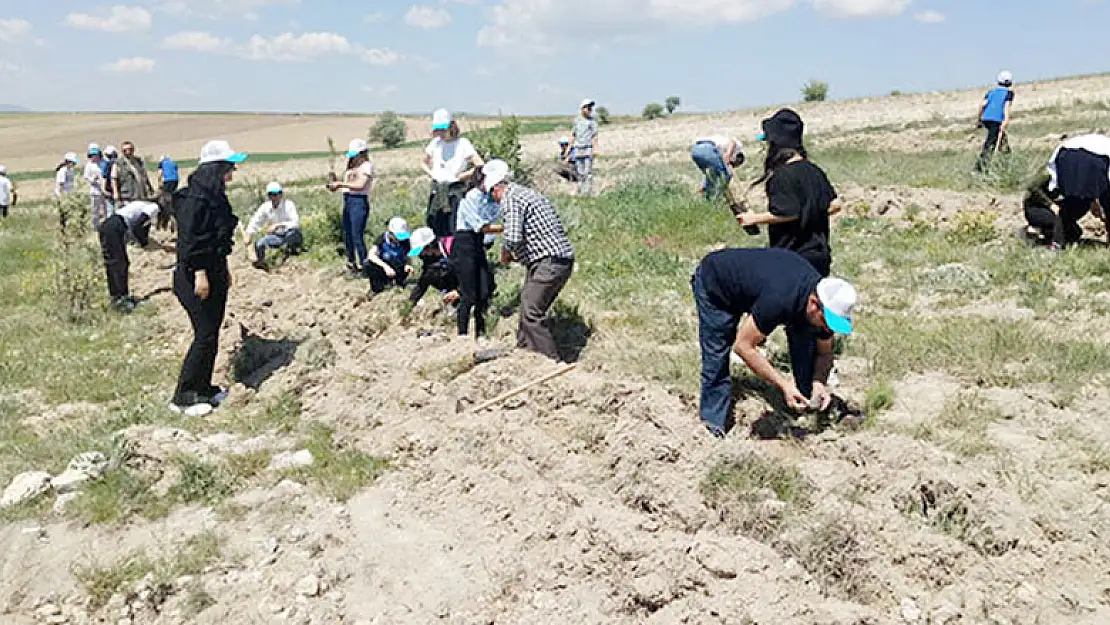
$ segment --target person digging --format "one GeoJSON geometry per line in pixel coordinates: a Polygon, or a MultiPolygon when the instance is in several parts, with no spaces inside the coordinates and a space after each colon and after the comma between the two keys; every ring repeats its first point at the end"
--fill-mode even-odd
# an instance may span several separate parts
{"type": "Polygon", "coordinates": [[[834,334],[849,335],[853,332],[852,313],[857,301],[857,292],[851,284],[839,278],[823,278],[806,259],[792,251],[776,248],[763,249],[726,249],[711,253],[701,261],[691,281],[698,314],[701,369],[700,419],[709,432],[720,439],[726,435],[731,411],[730,353],[734,352],[761,379],[779,389],[788,408],[798,411],[814,408],[825,412],[834,400],[827,382],[835,360],[833,345],[834,334]],[[778,326],[786,329],[793,377],[786,377],[758,349],[778,326]]]}

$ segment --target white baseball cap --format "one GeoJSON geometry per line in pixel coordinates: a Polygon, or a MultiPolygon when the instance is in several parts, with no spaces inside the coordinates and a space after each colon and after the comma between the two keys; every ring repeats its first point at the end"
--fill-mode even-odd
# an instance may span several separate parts
{"type": "Polygon", "coordinates": [[[446,130],[450,127],[453,120],[452,114],[447,109],[439,109],[433,112],[432,121],[432,130],[446,130]]]}
{"type": "Polygon", "coordinates": [[[104,154],[108,156],[113,156],[118,155],[118,151],[116,147],[112,145],[108,145],[104,150],[104,154]]]}
{"type": "Polygon", "coordinates": [[[507,180],[511,175],[511,170],[508,164],[504,161],[500,159],[494,159],[484,165],[482,168],[483,181],[482,186],[484,191],[488,192],[496,185],[507,180]]]}
{"type": "Polygon", "coordinates": [[[353,158],[364,152],[368,151],[369,147],[368,143],[364,139],[356,138],[350,141],[347,153],[347,158],[353,158]]]}
{"type": "Polygon", "coordinates": [[[170,160],[170,156],[168,154],[164,153],[160,156],[160,161],[170,160]]]}
{"type": "Polygon", "coordinates": [[[561,145],[565,145],[570,143],[570,138],[566,136],[563,136],[559,138],[558,143],[561,145]]]}
{"type": "Polygon", "coordinates": [[[7,171],[6,165],[4,165],[0,164],[0,175],[6,175],[7,171]]]}
{"type": "Polygon", "coordinates": [[[283,189],[281,185],[277,182],[272,182],[267,185],[266,190],[267,195],[274,195],[283,193],[283,189]]]}
{"type": "Polygon", "coordinates": [[[824,316],[830,330],[837,334],[848,335],[853,333],[852,312],[858,300],[857,290],[848,282],[838,278],[825,278],[819,282],[816,289],[818,297],[824,308],[824,316]]]}
{"type": "Polygon", "coordinates": [[[426,247],[435,241],[436,236],[431,228],[427,227],[421,227],[412,232],[410,239],[410,250],[408,256],[415,257],[419,256],[426,247]]]}
{"type": "Polygon", "coordinates": [[[393,217],[388,223],[388,231],[396,238],[401,241],[409,240],[411,236],[408,223],[404,218],[398,217],[393,217]]]}
{"type": "Polygon", "coordinates": [[[202,148],[199,159],[198,164],[205,164],[215,162],[227,162],[235,164],[241,163],[247,159],[248,155],[242,152],[235,152],[227,141],[223,140],[212,140],[205,144],[202,148]]]}
{"type": "Polygon", "coordinates": [[[76,164],[80,161],[76,153],[72,152],[69,152],[64,155],[64,160],[71,163],[76,164]]]}
{"type": "Polygon", "coordinates": [[[1013,83],[1013,74],[1009,71],[1003,70],[998,74],[997,79],[998,84],[1003,85],[1009,85],[1013,83]]]}
{"type": "Polygon", "coordinates": [[[86,154],[89,156],[93,156],[101,154],[100,146],[96,143],[89,143],[86,154]]]}
{"type": "Polygon", "coordinates": [[[586,98],[588,99],[584,99],[580,105],[580,109],[588,106],[593,106],[596,104],[595,100],[594,100],[590,98],[586,98]]]}

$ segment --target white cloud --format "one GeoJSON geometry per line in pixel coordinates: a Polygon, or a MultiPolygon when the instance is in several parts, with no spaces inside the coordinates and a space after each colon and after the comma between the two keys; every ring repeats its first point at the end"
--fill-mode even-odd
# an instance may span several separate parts
{"type": "Polygon", "coordinates": [[[16,64],[0,59],[0,75],[5,74],[11,74],[20,73],[24,70],[22,67],[16,64]]]}
{"type": "Polygon", "coordinates": [[[386,15],[381,12],[377,12],[369,14],[364,17],[363,22],[368,24],[372,24],[384,21],[386,19],[386,15]]]}
{"type": "Polygon", "coordinates": [[[153,71],[157,62],[152,59],[140,57],[133,57],[131,58],[122,58],[118,60],[100,67],[102,71],[117,73],[149,73],[153,71]]]}
{"type": "Polygon", "coordinates": [[[107,32],[117,32],[140,31],[150,29],[152,22],[151,12],[140,6],[113,5],[106,14],[102,12],[96,15],[83,13],[71,13],[66,16],[65,23],[71,27],[84,30],[95,30],[107,32]]]}
{"type": "Polygon", "coordinates": [[[229,17],[237,17],[248,20],[259,20],[259,11],[271,6],[278,5],[292,6],[300,4],[300,0],[145,0],[145,2],[160,12],[179,17],[197,17],[211,19],[221,19],[229,17]]]}
{"type": "Polygon", "coordinates": [[[269,38],[258,35],[252,36],[243,52],[245,58],[253,60],[302,61],[322,56],[351,54],[354,47],[344,36],[328,32],[315,32],[298,35],[285,33],[269,38]]]}
{"type": "Polygon", "coordinates": [[[818,11],[836,18],[856,18],[887,17],[901,14],[909,6],[910,0],[813,0],[813,4],[818,11]]]}
{"type": "Polygon", "coordinates": [[[369,64],[383,66],[389,66],[394,65],[402,58],[399,54],[389,49],[365,49],[360,51],[360,56],[362,61],[369,64]]]}
{"type": "Polygon", "coordinates": [[[944,14],[937,11],[930,10],[918,13],[914,16],[914,19],[920,22],[928,24],[937,24],[946,21],[946,17],[944,14]]]}
{"type": "Polygon", "coordinates": [[[163,40],[162,48],[170,50],[206,52],[216,52],[229,49],[232,44],[229,40],[223,39],[206,32],[192,31],[185,31],[167,37],[163,40]]]}
{"type": "Polygon", "coordinates": [[[414,27],[426,29],[434,29],[443,27],[451,22],[451,16],[449,12],[444,9],[427,6],[412,5],[404,17],[405,23],[414,27]]]}
{"type": "Polygon", "coordinates": [[[33,28],[31,23],[25,20],[19,19],[0,19],[0,41],[11,42],[21,39],[30,34],[33,28]]]}

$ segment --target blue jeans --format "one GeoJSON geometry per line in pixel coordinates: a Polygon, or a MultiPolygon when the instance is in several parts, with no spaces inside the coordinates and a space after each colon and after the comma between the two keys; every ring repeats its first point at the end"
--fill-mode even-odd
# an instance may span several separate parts
{"type": "Polygon", "coordinates": [[[345,194],[342,218],[342,227],[344,243],[348,264],[358,269],[362,268],[365,264],[368,253],[364,238],[366,225],[370,209],[369,197],[362,195],[345,194]]]}
{"type": "Polygon", "coordinates": [[[286,231],[280,234],[269,234],[262,237],[255,243],[255,248],[257,255],[257,260],[260,264],[264,260],[267,249],[285,249],[286,253],[295,254],[303,244],[303,235],[299,229],[293,228],[286,231]]]}
{"type": "Polygon", "coordinates": [[[716,199],[722,193],[724,186],[728,184],[732,177],[716,144],[709,142],[697,142],[691,150],[691,158],[706,177],[701,188],[707,199],[716,199]]]}
{"type": "MultiPolygon", "coordinates": [[[[713,301],[703,284],[699,268],[692,281],[692,286],[699,319],[699,343],[701,354],[701,389],[699,412],[702,422],[717,434],[723,434],[727,431],[731,407],[731,395],[730,356],[734,346],[740,321],[739,317],[722,309],[713,301]]],[[[798,390],[807,397],[811,396],[816,352],[816,337],[809,327],[788,326],[786,330],[793,377],[798,390]]]]}

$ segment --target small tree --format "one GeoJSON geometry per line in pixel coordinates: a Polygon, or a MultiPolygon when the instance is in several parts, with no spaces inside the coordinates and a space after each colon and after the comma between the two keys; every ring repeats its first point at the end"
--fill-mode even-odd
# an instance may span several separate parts
{"type": "Polygon", "coordinates": [[[653,102],[646,105],[643,110],[642,115],[644,119],[651,120],[657,119],[664,116],[665,109],[663,105],[657,102],[653,102]]]}
{"type": "Polygon", "coordinates": [[[406,128],[404,122],[393,111],[387,111],[381,115],[369,133],[371,141],[381,142],[385,147],[390,149],[398,147],[404,143],[406,134],[406,128]]]}
{"type": "Polygon", "coordinates": [[[681,101],[680,97],[676,96],[669,96],[665,101],[665,107],[668,114],[673,114],[677,108],[681,105],[681,101]]]}
{"type": "Polygon", "coordinates": [[[498,126],[484,129],[474,132],[470,138],[476,150],[487,162],[495,158],[503,160],[509,165],[513,172],[513,180],[526,185],[531,184],[532,169],[523,162],[520,143],[521,123],[516,116],[502,118],[498,126]]]}
{"type": "Polygon", "coordinates": [[[826,82],[814,79],[808,82],[802,89],[803,98],[805,102],[821,102],[827,99],[829,91],[829,86],[826,82]]]}
{"type": "Polygon", "coordinates": [[[600,125],[606,125],[610,123],[610,113],[608,109],[604,106],[600,106],[595,109],[595,115],[600,125]]]}

